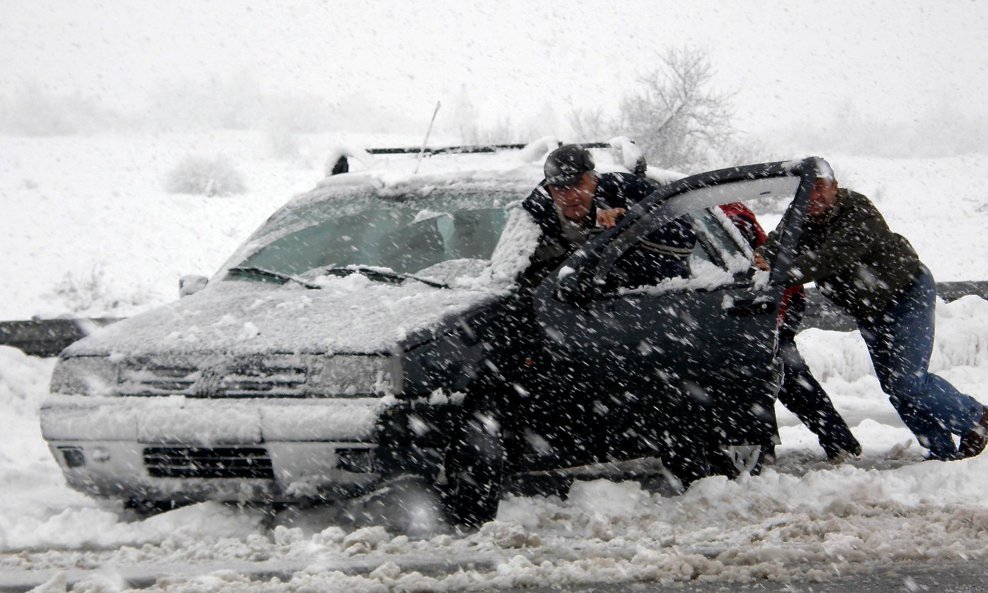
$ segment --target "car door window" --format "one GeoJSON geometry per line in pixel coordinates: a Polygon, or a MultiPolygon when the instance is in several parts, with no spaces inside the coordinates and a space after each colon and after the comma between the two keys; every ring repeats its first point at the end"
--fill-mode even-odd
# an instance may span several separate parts
{"type": "Polygon", "coordinates": [[[664,203],[655,205],[653,213],[645,216],[628,228],[606,249],[595,271],[595,281],[603,298],[638,292],[664,292],[672,290],[706,290],[739,283],[750,283],[755,276],[751,266],[751,250],[718,206],[727,203],[769,197],[792,199],[800,181],[795,177],[777,177],[736,182],[694,189],[672,197],[664,203]],[[626,283],[620,265],[626,254],[635,250],[641,239],[672,220],[688,215],[698,240],[690,258],[690,270],[688,278],[660,278],[653,284],[642,286],[631,286],[626,283]]]}
{"type": "Polygon", "coordinates": [[[689,265],[696,240],[695,226],[691,216],[682,216],[659,228],[654,232],[643,236],[620,256],[608,272],[605,285],[608,292],[620,292],[626,290],[655,285],[667,279],[687,279],[690,275],[689,265]]]}
{"type": "Polygon", "coordinates": [[[707,257],[726,271],[734,275],[745,275],[750,271],[752,254],[751,248],[731,221],[719,207],[705,209],[700,215],[694,217],[694,230],[698,239],[698,245],[694,252],[694,256],[707,257]]]}
{"type": "Polygon", "coordinates": [[[622,294],[659,286],[668,288],[702,284],[707,288],[734,283],[746,277],[751,278],[751,252],[749,248],[730,234],[729,229],[734,230],[731,221],[717,208],[711,208],[686,218],[697,240],[688,259],[688,277],[657,277],[645,284],[640,281],[641,275],[628,274],[627,265],[640,265],[640,258],[651,256],[647,250],[636,247],[628,251],[638,258],[633,261],[626,255],[610,268],[605,285],[605,292],[609,294],[622,294]]]}
{"type": "Polygon", "coordinates": [[[723,253],[725,252],[718,249],[719,236],[706,227],[711,226],[711,221],[705,216],[694,219],[693,228],[697,237],[697,241],[689,260],[690,278],[705,277],[716,277],[727,283],[731,278],[727,261],[734,261],[723,253]]]}

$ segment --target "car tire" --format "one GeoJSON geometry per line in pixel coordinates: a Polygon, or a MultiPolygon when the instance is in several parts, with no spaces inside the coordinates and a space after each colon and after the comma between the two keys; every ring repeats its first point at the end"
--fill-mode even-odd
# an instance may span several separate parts
{"type": "Polygon", "coordinates": [[[440,526],[444,526],[443,509],[439,498],[428,480],[421,476],[409,473],[395,476],[383,480],[375,490],[364,495],[344,502],[342,515],[351,525],[359,527],[374,526],[382,526],[391,531],[415,537],[426,537],[441,531],[440,526]]]}
{"type": "Polygon", "coordinates": [[[674,492],[680,494],[686,491],[692,483],[711,474],[705,457],[690,457],[686,458],[679,456],[662,456],[662,463],[668,473],[666,477],[669,481],[674,492]]]}
{"type": "Polygon", "coordinates": [[[444,469],[446,485],[441,491],[441,498],[446,515],[451,524],[462,529],[473,530],[496,517],[502,491],[505,450],[501,428],[493,415],[477,413],[463,422],[456,436],[447,448],[444,469]]]}

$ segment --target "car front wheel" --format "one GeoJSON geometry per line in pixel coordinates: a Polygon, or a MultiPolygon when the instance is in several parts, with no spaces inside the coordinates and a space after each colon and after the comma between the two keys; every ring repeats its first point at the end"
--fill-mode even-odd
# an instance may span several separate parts
{"type": "Polygon", "coordinates": [[[501,428],[494,415],[479,412],[466,419],[447,449],[444,467],[446,484],[442,491],[443,506],[449,520],[455,526],[467,529],[475,529],[496,517],[502,490],[505,451],[501,428]]]}

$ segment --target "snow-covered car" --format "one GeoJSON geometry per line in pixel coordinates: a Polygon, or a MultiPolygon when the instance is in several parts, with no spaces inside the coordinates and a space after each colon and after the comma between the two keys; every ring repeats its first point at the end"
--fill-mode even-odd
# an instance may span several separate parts
{"type": "MultiPolygon", "coordinates": [[[[387,164],[330,176],[274,213],[201,289],[179,300],[99,330],[61,352],[41,414],[42,431],[69,484],[91,495],[145,502],[326,500],[366,492],[397,475],[416,474],[438,491],[449,516],[473,525],[494,516],[506,477],[643,458],[659,458],[675,474],[688,470],[683,463],[737,445],[763,445],[775,436],[773,404],[779,378],[775,338],[783,266],[768,274],[751,270],[748,245],[716,205],[772,197],[804,201],[823,160],[764,164],[707,173],[668,182],[536,285],[522,290],[518,282],[536,245],[538,228],[517,204],[540,179],[545,150],[528,149],[485,156],[483,167],[464,155],[433,156],[422,173],[387,164]],[[690,278],[665,279],[651,287],[624,287],[612,276],[623,254],[655,228],[685,214],[698,234],[690,278]],[[528,354],[518,373],[496,368],[499,355],[522,344],[528,354]]],[[[608,150],[598,156],[599,170],[620,170],[636,161],[632,153],[607,161],[608,150]]],[[[784,233],[783,253],[795,243],[798,227],[784,233]]]]}

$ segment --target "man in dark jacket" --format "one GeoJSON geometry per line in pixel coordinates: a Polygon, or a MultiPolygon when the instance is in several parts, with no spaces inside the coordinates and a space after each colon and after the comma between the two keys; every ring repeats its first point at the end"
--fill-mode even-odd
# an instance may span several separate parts
{"type": "MultiPolygon", "coordinates": [[[[972,397],[960,393],[949,382],[928,371],[934,332],[935,285],[930,271],[922,264],[913,248],[905,238],[892,232],[872,202],[859,193],[839,188],[832,176],[824,175],[816,180],[806,210],[803,232],[788,274],[791,286],[815,281],[823,295],[854,317],[866,343],[881,386],[904,422],[930,452],[930,458],[945,460],[974,456],[980,453],[988,442],[988,409],[972,397]],[[960,435],[960,448],[955,446],[952,435],[960,435]]],[[[791,205],[778,228],[759,251],[764,266],[774,264],[778,251],[779,231],[793,214],[791,205]]]]}
{"type": "MultiPolygon", "coordinates": [[[[591,155],[587,149],[573,144],[562,146],[549,154],[544,165],[545,178],[522,204],[542,231],[527,277],[540,280],[580,246],[600,232],[613,227],[629,208],[655,191],[656,187],[640,176],[620,172],[598,173],[591,155]]],[[[655,284],[662,279],[689,276],[688,260],[697,239],[686,219],[677,219],[655,231],[643,239],[617,263],[622,273],[621,286],[628,287],[655,284]]]]}

